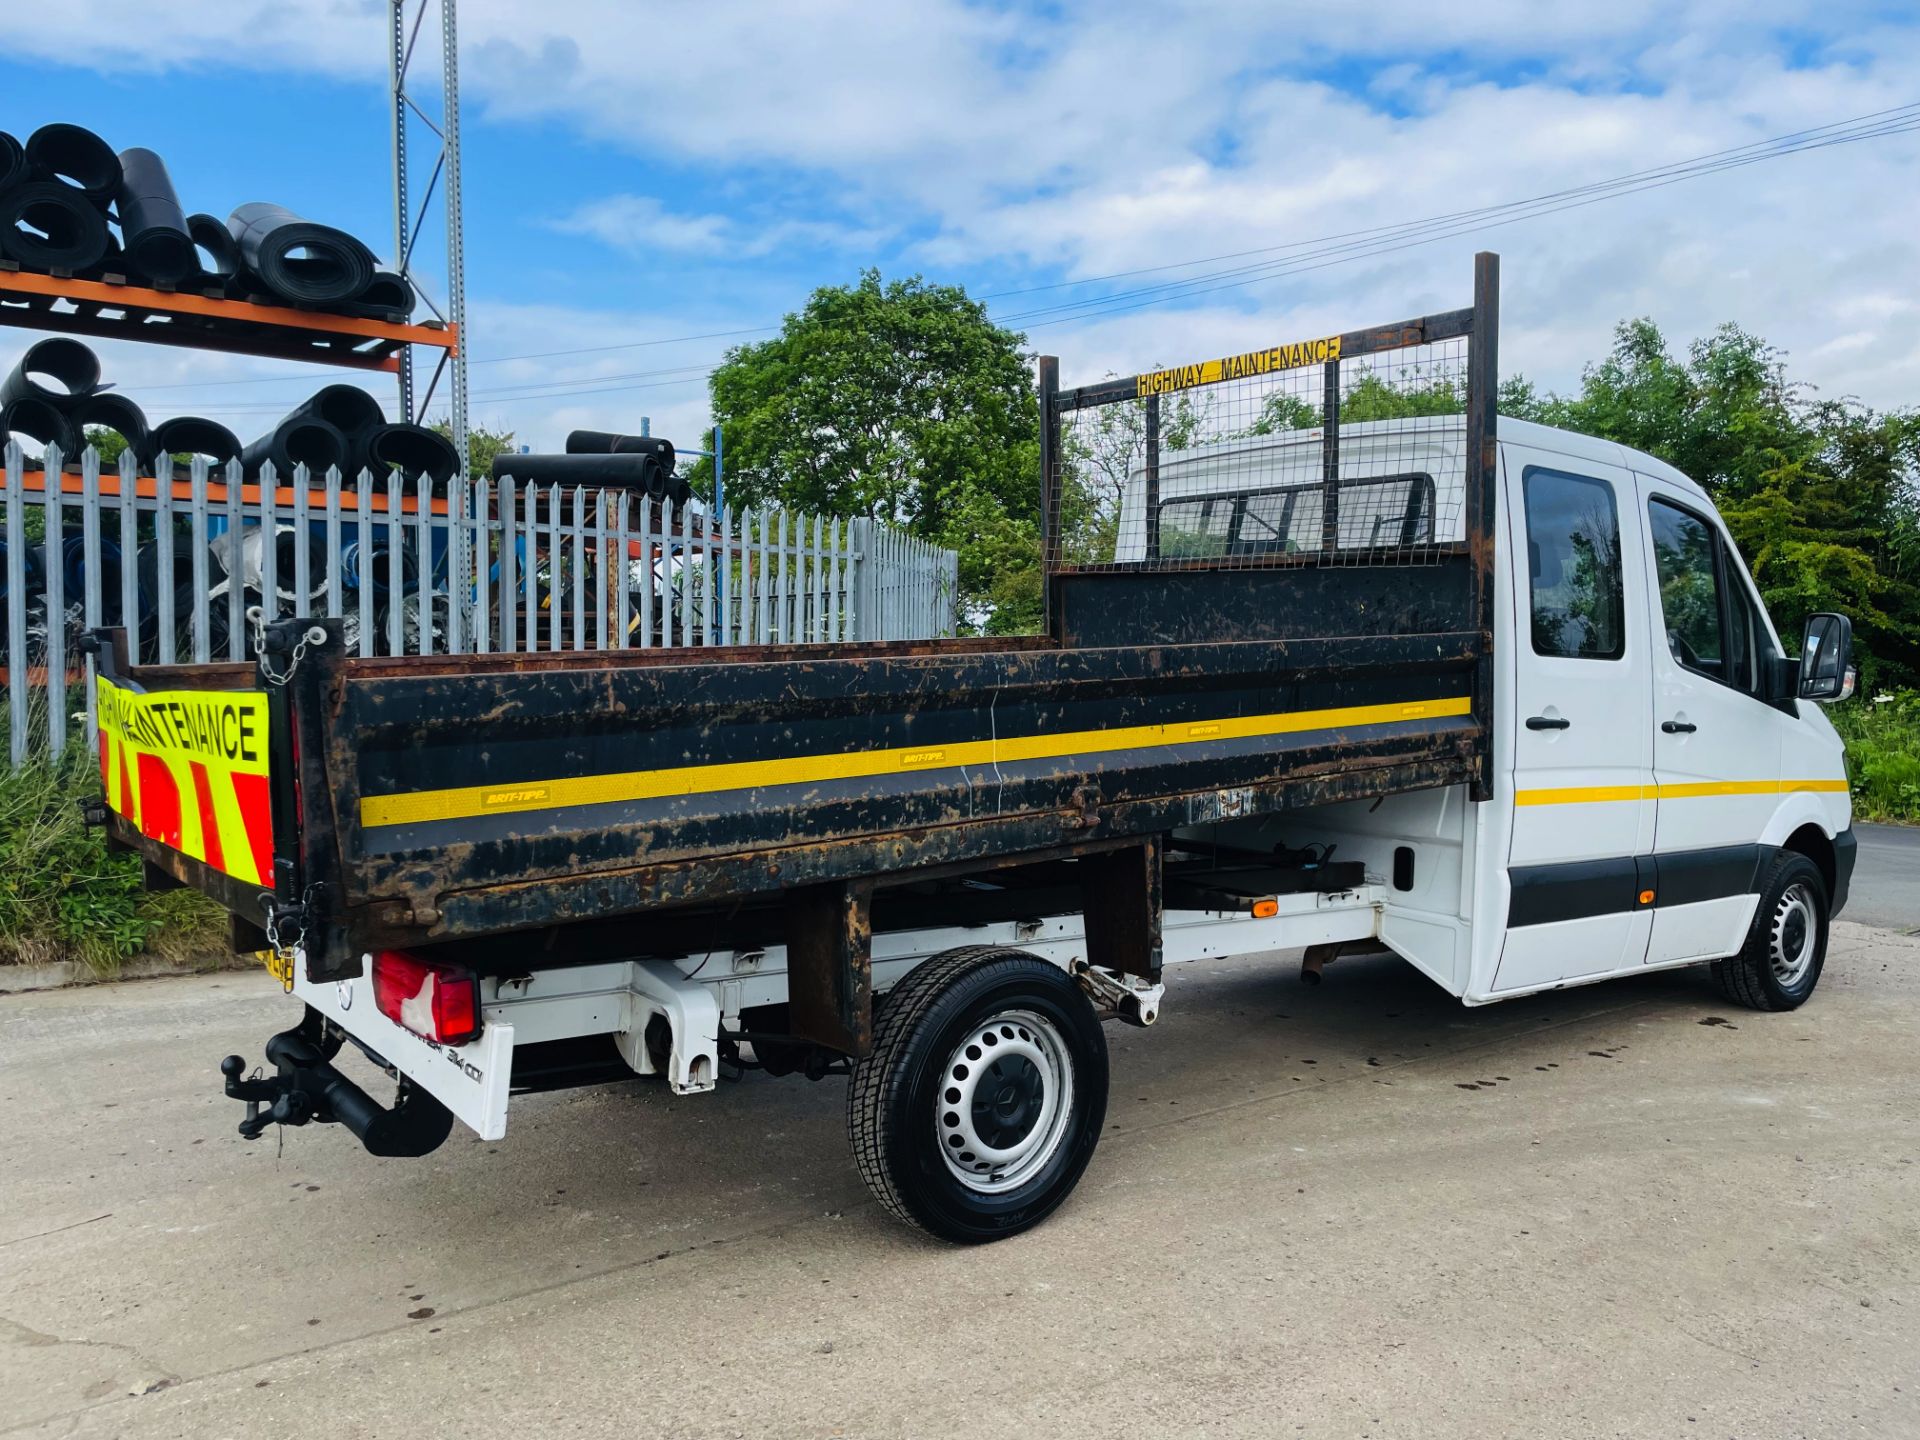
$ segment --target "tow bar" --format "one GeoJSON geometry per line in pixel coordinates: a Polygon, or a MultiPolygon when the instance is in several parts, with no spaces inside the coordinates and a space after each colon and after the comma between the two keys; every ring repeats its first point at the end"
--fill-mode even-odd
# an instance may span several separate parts
{"type": "Polygon", "coordinates": [[[274,1034],[265,1045],[266,1058],[278,1068],[275,1075],[244,1078],[247,1065],[242,1056],[230,1055],[221,1062],[226,1096],[246,1102],[247,1112],[237,1131],[246,1139],[255,1139],[270,1125],[301,1126],[310,1123],[339,1123],[361,1140],[371,1154],[386,1157],[419,1157],[433,1152],[449,1137],[454,1118],[452,1112],[430,1094],[401,1077],[399,1093],[391,1109],[382,1106],[333,1066],[317,1044],[299,1029],[274,1034]]]}

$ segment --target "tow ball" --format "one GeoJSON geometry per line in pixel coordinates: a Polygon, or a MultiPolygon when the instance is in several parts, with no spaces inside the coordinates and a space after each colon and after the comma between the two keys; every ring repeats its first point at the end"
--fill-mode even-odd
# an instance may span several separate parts
{"type": "Polygon", "coordinates": [[[327,1054],[298,1029],[273,1035],[265,1045],[266,1059],[276,1067],[275,1074],[246,1077],[247,1063],[240,1055],[230,1055],[221,1062],[225,1094],[246,1104],[246,1115],[237,1128],[242,1137],[255,1140],[269,1125],[301,1126],[311,1123],[339,1123],[360,1139],[371,1154],[392,1157],[418,1157],[435,1151],[451,1133],[453,1113],[430,1094],[402,1077],[393,1107],[383,1107],[331,1064],[327,1054]]]}
{"type": "Polygon", "coordinates": [[[295,1126],[305,1125],[315,1118],[312,1100],[304,1091],[287,1087],[287,1082],[280,1076],[243,1079],[247,1064],[240,1055],[229,1055],[222,1060],[220,1068],[225,1078],[225,1094],[246,1103],[246,1116],[238,1127],[238,1134],[249,1140],[256,1138],[271,1124],[295,1126]]]}

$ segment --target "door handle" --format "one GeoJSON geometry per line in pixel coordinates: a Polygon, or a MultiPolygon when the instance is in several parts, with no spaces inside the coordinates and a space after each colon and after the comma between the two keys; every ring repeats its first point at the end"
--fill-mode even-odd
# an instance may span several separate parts
{"type": "Polygon", "coordinates": [[[1533,716],[1526,719],[1525,724],[1527,729],[1536,731],[1557,730],[1565,730],[1570,728],[1570,721],[1564,718],[1541,716],[1533,716]]]}
{"type": "Polygon", "coordinates": [[[1675,720],[1663,721],[1660,727],[1663,733],[1672,734],[1690,734],[1695,732],[1698,728],[1694,723],[1675,720]]]}

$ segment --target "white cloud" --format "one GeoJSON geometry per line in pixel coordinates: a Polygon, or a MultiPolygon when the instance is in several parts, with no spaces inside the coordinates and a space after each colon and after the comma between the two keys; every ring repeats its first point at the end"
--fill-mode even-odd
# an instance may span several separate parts
{"type": "Polygon", "coordinates": [[[715,262],[755,258],[796,249],[869,253],[888,237],[884,230],[810,219],[757,220],[717,214],[678,214],[671,212],[655,197],[620,193],[589,202],[549,224],[562,233],[589,236],[617,250],[645,257],[665,253],[715,262]]]}
{"type": "MultiPolygon", "coordinates": [[[[496,119],[559,122],[592,139],[688,167],[783,178],[832,198],[814,213],[683,214],[631,193],[588,197],[561,223],[643,254],[701,255],[755,269],[794,250],[863,250],[908,232],[924,237],[909,258],[950,274],[1005,260],[1079,277],[1276,244],[1512,200],[1908,101],[1920,61],[1915,27],[1893,25],[1875,0],[1566,0],[1490,0],[1464,7],[1380,0],[1357,21],[1351,7],[1087,0],[1062,6],[883,0],[635,6],[628,0],[462,0],[467,103],[496,119]]],[[[1604,349],[1615,320],[1651,313],[1678,342],[1734,318],[1783,345],[1822,390],[1898,405],[1920,396],[1920,246],[1913,135],[1793,158],[1511,226],[1156,307],[1034,328],[1033,343],[1062,352],[1069,373],[1095,373],[1462,304],[1470,250],[1485,245],[1505,254],[1506,365],[1563,386],[1604,349]]],[[[156,7],[144,0],[71,0],[9,17],[13,56],[94,63],[106,71],[241,64],[384,81],[384,4],[376,0],[227,0],[156,7]]],[[[549,313],[550,338],[535,342],[526,308],[476,303],[470,330],[482,355],[563,348],[559,338],[725,329],[718,316],[661,316],[636,293],[625,317],[549,313]]],[[[529,429],[671,401],[692,426],[699,389],[659,379],[660,389],[565,401],[499,400],[513,366],[475,368],[476,415],[492,402],[529,429]]],[[[619,375],[667,366],[640,350],[600,367],[597,356],[546,362],[544,373],[619,375]]],[[[1036,310],[1087,293],[1056,291],[998,302],[1000,315],[1036,310]]]]}
{"type": "Polygon", "coordinates": [[[722,240],[730,228],[726,217],[718,215],[677,215],[667,212],[661,202],[651,196],[617,195],[584,204],[567,217],[551,222],[553,228],[563,233],[590,236],[614,248],[631,251],[667,251],[677,253],[712,253],[720,249],[722,240]]]}

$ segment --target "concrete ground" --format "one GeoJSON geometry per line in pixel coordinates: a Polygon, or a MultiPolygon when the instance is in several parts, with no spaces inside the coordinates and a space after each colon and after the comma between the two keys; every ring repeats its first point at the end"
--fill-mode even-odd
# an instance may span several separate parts
{"type": "Polygon", "coordinates": [[[887,1221],[865,1196],[844,1150],[843,1081],[751,1080],[678,1102],[644,1082],[518,1101],[506,1142],[455,1141],[427,1161],[375,1161],[331,1128],[241,1143],[214,1067],[291,1019],[290,1004],[263,975],[225,975],[5,998],[0,1010],[0,1434],[42,1436],[1014,1436],[1909,1436],[1920,1424],[1920,940],[1842,923],[1820,992],[1801,1012],[1764,1016],[1729,1007],[1699,972],[1656,975],[1469,1012],[1395,961],[1343,961],[1309,991],[1286,959],[1205,966],[1174,975],[1166,1018],[1151,1033],[1115,1028],[1111,1126],[1077,1197],[1037,1232],[985,1250],[946,1249],[887,1221]]]}

